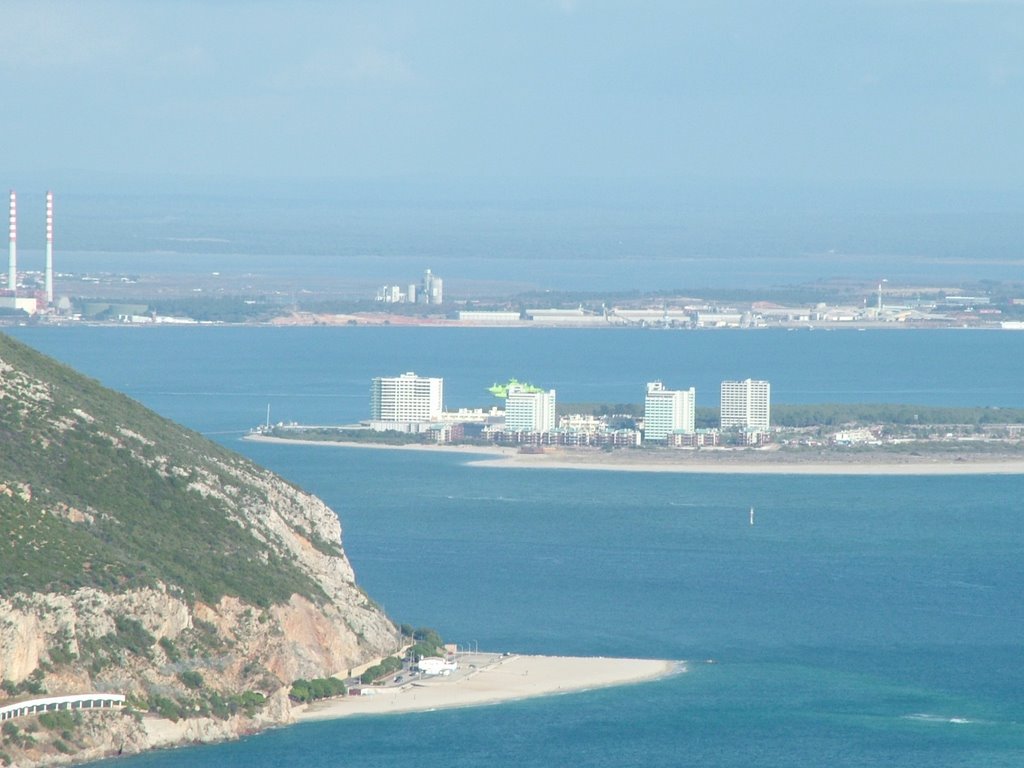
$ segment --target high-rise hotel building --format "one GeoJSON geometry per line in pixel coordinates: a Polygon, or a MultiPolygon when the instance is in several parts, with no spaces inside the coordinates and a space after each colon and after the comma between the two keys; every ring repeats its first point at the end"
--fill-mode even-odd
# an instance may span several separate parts
{"type": "Polygon", "coordinates": [[[431,422],[440,421],[443,409],[443,378],[420,377],[411,371],[396,377],[378,377],[373,379],[371,390],[371,420],[385,422],[431,422]]]}
{"type": "Polygon", "coordinates": [[[770,385],[768,381],[747,379],[743,381],[725,381],[721,382],[720,423],[722,429],[741,428],[750,431],[768,431],[770,421],[770,385]]]}
{"type": "Polygon", "coordinates": [[[663,440],[674,432],[694,433],[695,429],[695,389],[692,387],[687,390],[667,390],[661,381],[647,383],[644,413],[644,440],[663,440]]]}
{"type": "Polygon", "coordinates": [[[505,405],[505,432],[545,433],[554,431],[556,423],[556,390],[544,392],[528,391],[520,385],[509,385],[505,405]]]}

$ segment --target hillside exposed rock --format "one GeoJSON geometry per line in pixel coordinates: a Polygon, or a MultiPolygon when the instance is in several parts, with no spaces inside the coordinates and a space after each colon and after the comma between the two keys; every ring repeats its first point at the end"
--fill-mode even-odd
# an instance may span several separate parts
{"type": "Polygon", "coordinates": [[[325,504],[270,473],[15,342],[0,335],[0,678],[3,682],[0,704],[39,693],[56,694],[102,691],[129,694],[134,713],[84,713],[59,737],[42,728],[34,732],[4,730],[0,760],[26,766],[89,758],[188,741],[220,739],[290,720],[287,692],[293,680],[333,675],[395,650],[395,627],[357,587],[343,550],[338,518],[325,504]]]}

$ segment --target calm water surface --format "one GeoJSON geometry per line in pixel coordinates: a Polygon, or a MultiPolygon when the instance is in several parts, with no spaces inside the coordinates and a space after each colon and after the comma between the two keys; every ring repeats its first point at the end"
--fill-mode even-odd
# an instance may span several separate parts
{"type": "Polygon", "coordinates": [[[868,400],[954,405],[1021,405],[1024,334],[954,332],[774,333],[645,333],[406,329],[22,329],[18,337],[240,451],[323,497],[342,516],[346,548],[366,589],[399,621],[435,626],[451,641],[520,652],[690,659],[689,673],[650,684],[466,710],[310,724],[267,733],[235,743],[159,753],[118,761],[126,766],[277,766],[392,765],[399,761],[425,766],[548,766],[572,761],[587,766],[1016,766],[1024,762],[1024,653],[1022,479],[1014,477],[905,478],[666,475],[475,468],[458,456],[375,450],[261,445],[238,440],[244,429],[263,419],[268,401],[278,417],[333,424],[366,416],[369,377],[409,370],[445,377],[448,403],[483,404],[487,384],[513,375],[558,389],[561,400],[638,401],[647,377],[698,389],[698,402],[715,404],[719,379],[747,375],[772,379],[774,397],[785,402],[868,400]],[[757,506],[757,526],[748,525],[749,506],[757,506]]]}

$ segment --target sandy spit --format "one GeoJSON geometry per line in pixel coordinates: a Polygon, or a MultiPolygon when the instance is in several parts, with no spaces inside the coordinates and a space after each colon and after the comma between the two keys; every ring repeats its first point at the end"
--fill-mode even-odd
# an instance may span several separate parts
{"type": "Polygon", "coordinates": [[[405,445],[380,445],[370,443],[308,440],[251,435],[246,440],[318,446],[451,453],[485,457],[466,461],[469,466],[500,468],[674,473],[795,475],[894,475],[917,476],[968,475],[1024,475],[1024,458],[965,453],[961,456],[898,455],[881,451],[875,453],[833,454],[826,461],[815,455],[802,456],[786,455],[776,450],[749,452],[742,451],[608,452],[592,450],[550,449],[542,454],[521,454],[516,448],[493,446],[405,445]]]}
{"type": "Polygon", "coordinates": [[[458,673],[450,677],[421,678],[400,687],[370,688],[371,695],[350,696],[315,703],[295,711],[295,721],[325,720],[356,715],[376,715],[494,704],[507,701],[643,682],[686,671],[681,663],[666,660],[485,654],[475,655],[475,661],[463,661],[458,673]]]}
{"type": "Polygon", "coordinates": [[[890,475],[913,476],[977,475],[997,474],[1008,475],[1024,474],[1024,460],[954,460],[884,461],[879,459],[823,462],[811,460],[749,461],[721,461],[709,460],[674,462],[646,462],[640,461],[618,462],[613,459],[600,461],[568,460],[543,456],[515,456],[501,459],[485,459],[469,462],[471,466],[506,468],[532,468],[667,473],[798,475],[860,475],[871,476],[890,475]]]}
{"type": "Polygon", "coordinates": [[[418,444],[395,445],[350,441],[314,440],[295,438],[287,438],[256,434],[248,434],[243,439],[248,441],[300,445],[348,448],[359,448],[379,450],[395,450],[421,452],[438,452],[462,454],[470,454],[511,457],[518,454],[518,449],[509,447],[490,446],[450,445],[418,444]]]}

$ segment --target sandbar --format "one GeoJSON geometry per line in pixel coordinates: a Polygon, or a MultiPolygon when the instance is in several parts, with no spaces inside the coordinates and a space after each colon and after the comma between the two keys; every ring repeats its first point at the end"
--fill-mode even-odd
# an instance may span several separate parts
{"type": "Polygon", "coordinates": [[[837,451],[803,454],[771,449],[653,450],[622,449],[610,452],[592,449],[548,448],[542,453],[521,453],[514,447],[422,444],[390,445],[362,442],[307,440],[251,434],[244,439],[265,442],[355,448],[448,453],[483,457],[467,460],[468,466],[496,468],[711,474],[918,476],[971,475],[1024,475],[1024,455],[979,453],[967,447],[961,452],[899,453],[882,449],[867,451],[837,451]]]}
{"type": "Polygon", "coordinates": [[[288,438],[253,433],[246,435],[243,439],[248,441],[298,445],[346,448],[358,448],[380,450],[395,450],[404,451],[488,455],[496,457],[511,457],[518,454],[518,448],[497,446],[462,445],[410,443],[406,444],[392,444],[361,441],[331,440],[319,440],[296,438],[288,438]]]}
{"type": "Polygon", "coordinates": [[[836,457],[825,460],[784,456],[766,458],[718,457],[689,457],[675,461],[631,457],[627,461],[607,454],[584,457],[568,455],[546,454],[535,455],[524,454],[468,462],[471,466],[502,468],[531,468],[628,472],[710,474],[806,475],[917,476],[982,475],[1011,475],[1024,474],[1024,458],[993,459],[974,457],[955,458],[897,457],[859,454],[851,457],[836,457]]]}
{"type": "Polygon", "coordinates": [[[296,722],[332,719],[357,715],[378,715],[486,705],[541,696],[555,695],[649,681],[686,671],[683,663],[665,660],[489,654],[480,652],[460,659],[460,669],[449,677],[422,677],[400,686],[370,687],[365,695],[353,695],[317,702],[293,710],[296,722]]]}

